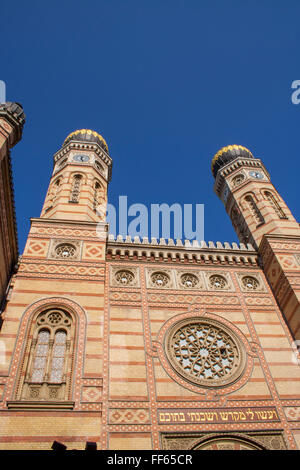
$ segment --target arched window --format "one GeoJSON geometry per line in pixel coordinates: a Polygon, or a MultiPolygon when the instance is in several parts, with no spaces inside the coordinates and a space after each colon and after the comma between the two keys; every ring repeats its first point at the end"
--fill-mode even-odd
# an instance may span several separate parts
{"type": "Polygon", "coordinates": [[[60,330],[55,333],[53,350],[52,359],[50,370],[50,383],[61,383],[63,379],[66,352],[66,348],[67,334],[65,330],[60,330]]]}
{"type": "Polygon", "coordinates": [[[52,308],[41,312],[38,316],[33,326],[33,337],[30,347],[28,360],[26,368],[25,378],[22,389],[22,399],[33,400],[49,400],[53,399],[60,400],[66,400],[70,377],[70,371],[72,359],[72,351],[74,340],[74,325],[71,315],[67,312],[61,309],[52,308]]]}
{"type": "Polygon", "coordinates": [[[52,203],[53,205],[56,199],[57,195],[57,194],[59,190],[60,182],[61,184],[61,180],[60,178],[56,180],[53,186],[53,192],[52,203]]]}
{"type": "Polygon", "coordinates": [[[258,225],[264,223],[264,219],[253,198],[251,195],[247,195],[245,198],[245,200],[247,203],[250,212],[258,225]]]}
{"type": "Polygon", "coordinates": [[[34,357],[31,376],[31,381],[35,383],[38,382],[43,382],[45,374],[46,364],[47,359],[49,350],[49,346],[50,334],[49,330],[40,330],[38,334],[36,347],[34,357]]]}
{"type": "Polygon", "coordinates": [[[55,182],[50,185],[47,198],[46,201],[47,207],[45,208],[45,212],[49,211],[53,206],[55,202],[61,181],[61,178],[57,178],[55,182]]]}
{"type": "Polygon", "coordinates": [[[249,236],[246,228],[245,223],[238,208],[236,206],[232,208],[231,214],[231,218],[233,226],[237,233],[239,238],[242,243],[248,243],[249,241],[249,236]]]}
{"type": "Polygon", "coordinates": [[[94,211],[96,211],[99,204],[100,204],[101,192],[101,186],[99,182],[97,180],[94,185],[94,192],[93,207],[94,211]]]}
{"type": "Polygon", "coordinates": [[[104,174],[104,169],[101,164],[97,161],[95,161],[95,166],[98,171],[102,174],[104,174]]]}
{"type": "Polygon", "coordinates": [[[78,174],[75,174],[73,178],[71,194],[70,198],[70,202],[75,203],[79,203],[80,189],[82,179],[82,175],[78,174]]]}
{"type": "Polygon", "coordinates": [[[287,218],[285,214],[279,205],[277,201],[273,195],[270,191],[264,191],[264,196],[266,200],[268,200],[278,216],[283,219],[286,218],[287,218]]]}

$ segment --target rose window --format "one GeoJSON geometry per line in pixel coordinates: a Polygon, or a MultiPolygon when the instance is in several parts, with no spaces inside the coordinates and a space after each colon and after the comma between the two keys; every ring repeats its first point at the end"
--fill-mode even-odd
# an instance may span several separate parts
{"type": "Polygon", "coordinates": [[[259,284],[256,278],[249,276],[245,276],[247,277],[243,277],[242,282],[243,287],[247,289],[248,290],[257,290],[259,286],[259,284]]]}
{"type": "Polygon", "coordinates": [[[186,273],[188,274],[183,274],[181,277],[181,282],[184,287],[191,288],[197,286],[198,282],[198,279],[195,275],[191,274],[190,274],[186,273]]]}
{"type": "Polygon", "coordinates": [[[209,282],[211,287],[217,289],[222,289],[226,288],[227,284],[227,282],[225,278],[221,276],[217,275],[214,275],[209,278],[209,282]]]}
{"type": "Polygon", "coordinates": [[[65,258],[71,258],[75,256],[76,252],[76,247],[71,244],[61,244],[56,247],[55,252],[58,257],[65,258]]]}
{"type": "Polygon", "coordinates": [[[172,365],[179,374],[190,381],[197,384],[207,386],[222,386],[235,380],[241,374],[244,364],[244,359],[243,348],[237,337],[226,327],[217,322],[204,319],[195,320],[190,322],[184,321],[180,327],[174,327],[168,338],[167,345],[167,355],[172,365]]]}
{"type": "Polygon", "coordinates": [[[48,314],[48,320],[50,324],[55,325],[61,322],[62,318],[62,316],[59,312],[55,312],[55,311],[48,314]]]}
{"type": "Polygon", "coordinates": [[[125,270],[121,270],[123,271],[118,271],[115,276],[116,279],[119,284],[126,285],[132,284],[133,280],[134,280],[134,276],[132,272],[125,270]]]}
{"type": "Polygon", "coordinates": [[[159,272],[158,272],[151,274],[151,279],[152,283],[159,287],[165,287],[169,282],[169,277],[167,274],[159,272]]]}

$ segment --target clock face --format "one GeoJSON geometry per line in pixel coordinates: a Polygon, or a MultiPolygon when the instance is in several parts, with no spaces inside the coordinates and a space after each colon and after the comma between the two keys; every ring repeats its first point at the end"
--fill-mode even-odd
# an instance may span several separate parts
{"type": "Polygon", "coordinates": [[[263,178],[263,174],[260,172],[256,171],[252,171],[249,173],[251,177],[258,179],[262,179],[263,178]]]}
{"type": "Polygon", "coordinates": [[[73,157],[73,161],[80,162],[84,162],[84,163],[89,161],[90,159],[91,158],[87,155],[83,154],[78,154],[73,157]]]}

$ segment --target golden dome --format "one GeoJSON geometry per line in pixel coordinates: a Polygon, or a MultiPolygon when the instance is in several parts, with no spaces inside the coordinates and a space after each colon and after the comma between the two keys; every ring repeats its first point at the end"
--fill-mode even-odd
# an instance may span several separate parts
{"type": "Polygon", "coordinates": [[[231,161],[239,157],[254,158],[251,152],[247,148],[240,145],[230,145],[222,148],[215,154],[212,160],[211,167],[212,172],[215,178],[217,173],[220,168],[224,166],[231,161]]]}
{"type": "Polygon", "coordinates": [[[68,135],[64,141],[63,145],[64,145],[72,140],[88,142],[93,142],[98,143],[102,147],[108,152],[108,148],[107,144],[105,140],[100,134],[95,131],[88,129],[79,129],[81,130],[76,130],[72,132],[68,135]]]}

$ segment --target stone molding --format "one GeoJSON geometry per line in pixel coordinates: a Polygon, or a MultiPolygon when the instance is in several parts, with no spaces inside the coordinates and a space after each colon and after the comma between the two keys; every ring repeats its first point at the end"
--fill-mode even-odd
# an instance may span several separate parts
{"type": "Polygon", "coordinates": [[[107,243],[107,254],[113,259],[125,259],[155,261],[189,262],[192,263],[211,264],[252,266],[257,267],[259,263],[258,258],[258,254],[250,244],[246,245],[242,244],[223,242],[203,242],[185,240],[183,243],[181,240],[163,239],[158,240],[153,237],[150,242],[148,238],[133,237],[134,239],[128,236],[125,239],[119,235],[116,240],[113,235],[109,235],[107,243]]]}

